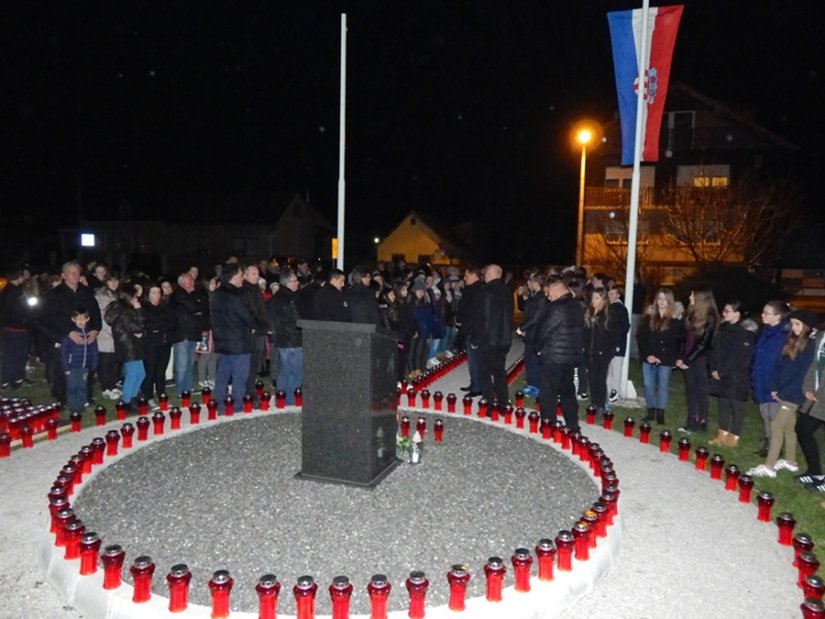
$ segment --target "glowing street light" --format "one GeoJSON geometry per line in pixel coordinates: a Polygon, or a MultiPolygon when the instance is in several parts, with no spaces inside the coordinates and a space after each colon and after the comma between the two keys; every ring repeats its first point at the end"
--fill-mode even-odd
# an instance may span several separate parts
{"type": "Polygon", "coordinates": [[[598,127],[590,122],[583,122],[578,125],[574,132],[574,136],[575,142],[581,145],[581,156],[577,221],[576,263],[579,267],[583,264],[584,247],[584,206],[585,184],[586,156],[587,146],[597,139],[598,127]]]}

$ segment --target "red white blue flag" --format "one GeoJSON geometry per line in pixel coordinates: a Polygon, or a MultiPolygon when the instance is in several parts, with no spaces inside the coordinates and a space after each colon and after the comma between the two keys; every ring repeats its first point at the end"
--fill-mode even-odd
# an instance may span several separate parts
{"type": "Polygon", "coordinates": [[[641,60],[642,9],[607,13],[611,36],[619,109],[622,139],[622,165],[633,164],[636,122],[637,94],[640,90],[646,102],[640,120],[642,124],[642,161],[657,161],[660,129],[668,86],[672,55],[683,7],[683,5],[650,8],[648,13],[647,58],[641,60]],[[642,87],[638,84],[640,67],[647,67],[642,87]]]}

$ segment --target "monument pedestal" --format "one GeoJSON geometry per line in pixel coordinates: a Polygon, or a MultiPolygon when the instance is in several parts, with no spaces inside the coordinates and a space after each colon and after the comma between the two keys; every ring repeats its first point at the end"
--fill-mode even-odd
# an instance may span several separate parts
{"type": "Polygon", "coordinates": [[[298,478],[373,488],[397,465],[396,450],[396,356],[397,338],[392,332],[367,324],[301,320],[303,353],[302,464],[298,478]]]}

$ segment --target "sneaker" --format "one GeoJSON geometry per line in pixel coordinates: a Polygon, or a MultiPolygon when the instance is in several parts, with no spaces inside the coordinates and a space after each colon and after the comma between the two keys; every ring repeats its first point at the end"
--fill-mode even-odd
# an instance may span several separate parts
{"type": "Polygon", "coordinates": [[[789,462],[784,459],[779,459],[776,463],[774,467],[776,471],[783,469],[788,470],[792,472],[798,472],[799,468],[796,464],[789,462]]]}
{"type": "Polygon", "coordinates": [[[111,391],[109,390],[102,390],[101,394],[102,394],[104,398],[108,399],[112,399],[111,396],[111,391]]]}
{"type": "Polygon", "coordinates": [[[763,464],[761,464],[748,470],[746,474],[752,477],[763,477],[776,478],[776,471],[773,469],[763,464]]]}
{"type": "Polygon", "coordinates": [[[159,410],[159,405],[157,400],[153,398],[148,400],[148,405],[151,410],[159,410]]]}
{"type": "Polygon", "coordinates": [[[815,484],[823,480],[825,480],[825,476],[821,475],[812,475],[808,473],[802,473],[794,476],[794,480],[797,482],[805,485],[810,484],[815,484]]]}
{"type": "Polygon", "coordinates": [[[689,435],[693,434],[695,430],[689,425],[685,425],[687,426],[680,427],[676,430],[679,432],[683,434],[689,435]]]}
{"type": "Polygon", "coordinates": [[[588,393],[586,392],[581,392],[577,394],[577,398],[579,401],[583,401],[588,399],[588,393]]]}
{"type": "Polygon", "coordinates": [[[5,382],[1,384],[0,383],[0,388],[4,389],[8,389],[11,385],[11,383],[9,382],[5,382]]]}
{"type": "Polygon", "coordinates": [[[617,390],[613,389],[611,390],[610,390],[608,398],[609,402],[613,403],[617,401],[618,401],[619,397],[617,390]]]}

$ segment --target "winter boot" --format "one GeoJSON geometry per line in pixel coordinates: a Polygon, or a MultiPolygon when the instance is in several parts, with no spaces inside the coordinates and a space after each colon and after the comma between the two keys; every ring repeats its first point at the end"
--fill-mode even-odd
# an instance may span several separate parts
{"type": "Polygon", "coordinates": [[[716,446],[724,445],[728,445],[728,437],[730,436],[728,432],[718,428],[717,434],[715,438],[708,441],[708,444],[716,446]]]}
{"type": "Polygon", "coordinates": [[[655,415],[656,421],[658,425],[664,425],[665,423],[664,409],[658,408],[656,409],[655,410],[655,415]]]}
{"type": "Polygon", "coordinates": [[[653,408],[648,408],[647,410],[647,414],[643,419],[643,421],[652,421],[657,418],[656,417],[656,413],[657,409],[653,408]]]}

